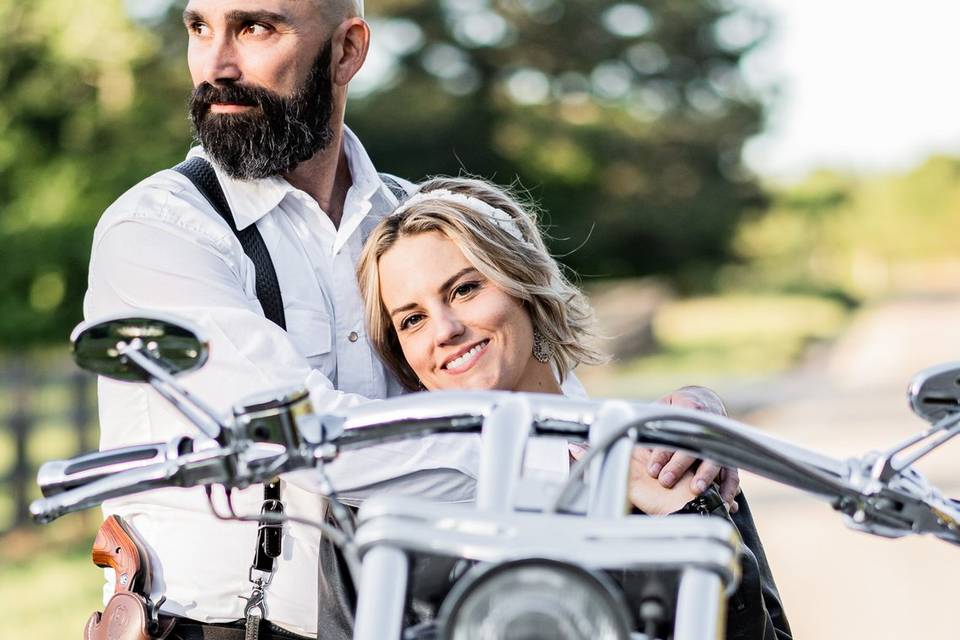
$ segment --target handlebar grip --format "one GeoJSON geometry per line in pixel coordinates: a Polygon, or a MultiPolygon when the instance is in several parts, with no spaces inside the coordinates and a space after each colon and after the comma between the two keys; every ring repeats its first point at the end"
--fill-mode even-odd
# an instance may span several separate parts
{"type": "Polygon", "coordinates": [[[161,442],[130,446],[83,454],[66,460],[48,461],[41,466],[37,476],[37,481],[43,496],[49,497],[90,483],[107,476],[137,468],[141,468],[164,462],[192,449],[192,439],[182,436],[167,442],[161,442]]]}
{"type": "Polygon", "coordinates": [[[177,470],[176,462],[153,465],[100,478],[88,484],[71,489],[60,494],[35,500],[30,506],[31,517],[37,522],[43,524],[48,523],[68,513],[99,505],[106,500],[144,491],[149,489],[172,486],[171,478],[177,470]]]}

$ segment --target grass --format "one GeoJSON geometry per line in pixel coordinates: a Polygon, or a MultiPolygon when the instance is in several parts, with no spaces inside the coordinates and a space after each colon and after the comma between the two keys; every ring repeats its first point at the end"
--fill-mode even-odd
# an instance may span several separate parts
{"type": "Polygon", "coordinates": [[[21,638],[32,640],[60,640],[80,637],[86,620],[93,611],[102,609],[101,588],[103,577],[102,570],[95,566],[90,559],[90,549],[99,515],[97,511],[94,517],[69,516],[62,521],[42,529],[31,527],[12,532],[0,539],[0,601],[6,614],[0,617],[0,638],[10,639],[21,638]]]}

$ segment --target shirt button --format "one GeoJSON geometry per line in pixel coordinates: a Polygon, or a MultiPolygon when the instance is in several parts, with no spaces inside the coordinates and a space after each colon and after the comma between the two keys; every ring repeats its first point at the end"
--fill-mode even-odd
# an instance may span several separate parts
{"type": "Polygon", "coordinates": [[[348,335],[348,340],[353,343],[357,342],[359,338],[358,332],[354,331],[348,335]]]}

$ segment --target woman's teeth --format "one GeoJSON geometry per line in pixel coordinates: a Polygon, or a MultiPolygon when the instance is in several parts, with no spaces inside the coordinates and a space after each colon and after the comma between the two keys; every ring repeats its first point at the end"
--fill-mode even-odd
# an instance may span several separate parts
{"type": "Polygon", "coordinates": [[[444,368],[450,370],[461,368],[473,359],[487,345],[487,341],[480,343],[465,353],[446,364],[444,368]]]}

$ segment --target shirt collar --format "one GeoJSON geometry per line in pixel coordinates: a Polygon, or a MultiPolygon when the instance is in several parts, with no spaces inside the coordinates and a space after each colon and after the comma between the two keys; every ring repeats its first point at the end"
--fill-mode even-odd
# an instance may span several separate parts
{"type": "MultiPolygon", "coordinates": [[[[279,205],[283,198],[295,189],[284,178],[276,177],[254,180],[238,180],[227,175],[216,163],[211,161],[220,182],[238,230],[241,230],[255,223],[270,211],[279,205]]],[[[191,149],[187,157],[199,156],[210,161],[209,157],[200,146],[191,149]]]]}
{"type": "MultiPolygon", "coordinates": [[[[239,231],[254,223],[279,205],[286,195],[294,191],[294,187],[281,177],[273,177],[255,180],[240,180],[232,178],[212,162],[239,231]]],[[[347,197],[348,201],[364,203],[359,207],[345,207],[343,225],[348,217],[362,218],[370,209],[370,201],[378,191],[382,191],[392,205],[396,205],[396,198],[381,179],[363,145],[350,128],[344,125],[343,145],[352,180],[352,184],[347,197]]],[[[201,146],[191,148],[187,158],[198,156],[211,161],[201,146]]]]}

